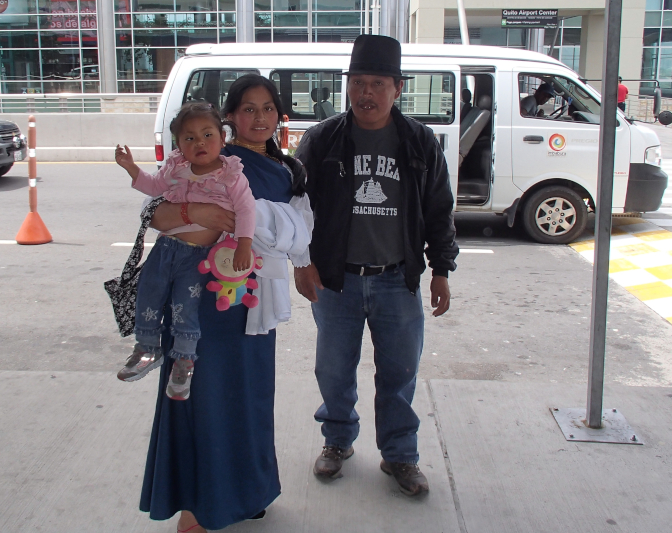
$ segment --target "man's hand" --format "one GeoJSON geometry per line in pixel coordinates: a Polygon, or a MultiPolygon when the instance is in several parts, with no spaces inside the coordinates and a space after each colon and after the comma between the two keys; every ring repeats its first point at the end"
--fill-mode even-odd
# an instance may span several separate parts
{"type": "Polygon", "coordinates": [[[443,276],[433,276],[430,285],[431,301],[431,305],[434,309],[433,316],[438,317],[445,313],[450,308],[450,299],[451,295],[448,283],[448,278],[443,276]]]}
{"type": "Polygon", "coordinates": [[[189,215],[192,222],[206,228],[222,232],[234,233],[235,228],[235,213],[225,209],[215,204],[195,203],[189,203],[189,215]]]}
{"type": "Polygon", "coordinates": [[[318,300],[316,288],[324,289],[320,279],[319,274],[315,266],[311,263],[309,266],[300,268],[294,268],[294,272],[295,284],[298,292],[307,299],[312,302],[317,302],[318,300]]]}

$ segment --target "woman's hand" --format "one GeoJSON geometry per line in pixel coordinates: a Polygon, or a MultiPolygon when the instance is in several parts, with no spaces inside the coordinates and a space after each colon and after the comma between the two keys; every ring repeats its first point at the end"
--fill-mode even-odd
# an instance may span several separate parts
{"type": "MultiPolygon", "coordinates": [[[[215,204],[189,203],[188,212],[191,222],[215,231],[233,233],[235,228],[235,213],[222,208],[215,204]]],[[[157,208],[150,224],[152,228],[161,231],[167,231],[185,225],[181,213],[181,204],[175,203],[163,202],[157,208]]]]}
{"type": "Polygon", "coordinates": [[[222,232],[234,233],[235,228],[235,213],[225,209],[215,204],[193,203],[189,203],[189,216],[191,221],[206,228],[222,232]]]}

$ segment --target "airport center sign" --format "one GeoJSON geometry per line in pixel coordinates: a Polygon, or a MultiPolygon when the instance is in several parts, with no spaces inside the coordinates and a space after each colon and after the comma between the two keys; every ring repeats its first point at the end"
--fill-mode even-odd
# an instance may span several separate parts
{"type": "Polygon", "coordinates": [[[502,12],[502,19],[501,23],[502,27],[546,28],[555,28],[558,24],[558,9],[504,9],[502,12]]]}

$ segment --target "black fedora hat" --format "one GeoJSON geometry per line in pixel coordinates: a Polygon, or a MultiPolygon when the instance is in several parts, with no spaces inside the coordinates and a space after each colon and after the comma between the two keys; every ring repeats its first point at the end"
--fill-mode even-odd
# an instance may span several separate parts
{"type": "Polygon", "coordinates": [[[346,75],[361,74],[389,76],[404,79],[412,79],[412,77],[402,75],[401,70],[401,45],[397,40],[390,37],[379,35],[360,35],[354,42],[349,69],[346,75]]]}

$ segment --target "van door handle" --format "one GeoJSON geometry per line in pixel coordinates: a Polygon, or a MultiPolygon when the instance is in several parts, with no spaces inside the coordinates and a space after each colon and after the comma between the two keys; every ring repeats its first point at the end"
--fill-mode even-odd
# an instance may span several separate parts
{"type": "Polygon", "coordinates": [[[543,136],[532,135],[528,135],[523,138],[523,141],[527,143],[535,144],[539,144],[543,142],[544,140],[543,136]]]}

